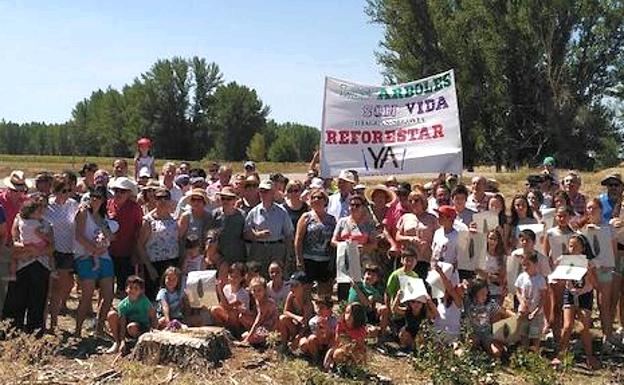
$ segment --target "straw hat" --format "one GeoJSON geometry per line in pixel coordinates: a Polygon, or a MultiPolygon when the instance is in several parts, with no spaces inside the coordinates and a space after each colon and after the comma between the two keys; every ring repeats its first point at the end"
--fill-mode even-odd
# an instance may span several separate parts
{"type": "Polygon", "coordinates": [[[383,191],[386,196],[386,203],[390,203],[396,199],[396,194],[386,186],[381,184],[380,185],[376,185],[366,190],[365,195],[367,199],[368,200],[372,202],[372,198],[375,192],[378,191],[383,191]]]}
{"type": "Polygon", "coordinates": [[[13,170],[9,176],[4,178],[3,182],[9,189],[17,191],[27,191],[28,187],[26,184],[26,179],[23,171],[19,170],[13,170]]]}

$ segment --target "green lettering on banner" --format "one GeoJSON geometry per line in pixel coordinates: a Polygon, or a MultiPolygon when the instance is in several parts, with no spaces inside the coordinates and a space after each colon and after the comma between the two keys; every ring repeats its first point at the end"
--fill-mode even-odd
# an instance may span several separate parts
{"type": "Polygon", "coordinates": [[[428,94],[439,91],[452,85],[451,82],[450,72],[449,72],[442,75],[419,83],[406,85],[407,86],[396,86],[391,88],[391,92],[390,94],[388,88],[384,87],[380,88],[377,94],[377,99],[380,100],[396,99],[409,98],[415,96],[419,96],[424,94],[428,94]]]}

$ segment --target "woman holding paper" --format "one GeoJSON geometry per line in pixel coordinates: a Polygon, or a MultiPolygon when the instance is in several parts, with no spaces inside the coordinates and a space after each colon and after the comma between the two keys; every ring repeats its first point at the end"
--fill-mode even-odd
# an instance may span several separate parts
{"type": "MultiPolygon", "coordinates": [[[[356,244],[360,255],[360,261],[349,261],[357,263],[361,265],[372,262],[370,256],[377,246],[377,234],[374,224],[370,221],[365,202],[364,196],[352,195],[349,199],[350,214],[346,217],[340,218],[336,225],[331,243],[333,247],[338,247],[339,242],[350,242],[356,244]]],[[[338,293],[339,299],[346,299],[350,285],[349,283],[338,283],[338,293]]],[[[350,277],[357,280],[361,279],[361,277],[350,277]]]]}
{"type": "Polygon", "coordinates": [[[611,226],[607,223],[603,223],[602,212],[603,208],[600,199],[594,198],[587,202],[585,217],[579,223],[582,227],[582,233],[587,237],[593,252],[596,257],[593,262],[596,267],[596,286],[598,306],[600,311],[601,324],[604,337],[603,346],[603,350],[608,351],[613,349],[613,345],[620,345],[620,342],[612,335],[613,311],[612,307],[613,275],[615,264],[615,255],[617,251],[617,247],[611,226]]]}
{"type": "Polygon", "coordinates": [[[431,247],[434,233],[438,227],[438,221],[436,217],[427,211],[427,200],[423,194],[419,191],[415,191],[410,193],[408,200],[410,204],[411,212],[404,214],[399,220],[397,226],[396,241],[405,245],[412,245],[417,252],[417,263],[415,269],[419,276],[425,278],[430,268],[430,264],[432,251],[431,247]]]}
{"type": "Polygon", "coordinates": [[[533,216],[533,212],[525,195],[516,195],[513,199],[511,209],[510,225],[507,230],[506,238],[510,249],[513,250],[517,248],[518,244],[518,240],[519,230],[518,225],[538,224],[538,220],[533,216]]]}

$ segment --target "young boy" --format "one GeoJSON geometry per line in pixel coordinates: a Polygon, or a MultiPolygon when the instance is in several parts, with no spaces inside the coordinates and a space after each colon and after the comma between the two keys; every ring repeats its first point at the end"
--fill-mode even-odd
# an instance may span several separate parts
{"type": "Polygon", "coordinates": [[[337,320],[332,311],[333,302],[330,296],[321,297],[317,295],[313,297],[313,302],[316,315],[311,318],[309,322],[310,334],[306,337],[299,339],[299,346],[302,352],[308,355],[317,361],[324,356],[326,350],[330,348],[334,341],[334,332],[337,324],[337,320]]]}
{"type": "Polygon", "coordinates": [[[182,288],[186,287],[186,280],[190,272],[204,270],[206,265],[204,257],[200,249],[200,241],[198,237],[194,235],[188,236],[185,241],[185,256],[183,261],[182,278],[182,288]]]}
{"type": "Polygon", "coordinates": [[[134,274],[126,279],[126,292],[127,296],[118,304],[117,308],[110,311],[107,316],[107,320],[112,334],[115,341],[112,347],[106,351],[110,354],[120,351],[124,351],[126,334],[132,338],[136,338],[153,328],[157,328],[158,323],[155,310],[149,300],[144,294],[145,283],[143,279],[134,274]]]}
{"type": "Polygon", "coordinates": [[[372,325],[371,334],[377,334],[385,332],[389,324],[389,318],[390,312],[388,307],[384,305],[384,300],[383,291],[378,287],[381,276],[381,270],[378,265],[370,264],[365,267],[363,282],[352,282],[348,298],[348,303],[357,302],[361,303],[366,309],[367,324],[372,325]]]}
{"type": "Polygon", "coordinates": [[[417,257],[415,249],[411,247],[405,247],[401,253],[401,262],[403,266],[392,272],[388,278],[386,289],[385,304],[386,308],[390,308],[390,305],[400,289],[400,285],[399,276],[406,275],[416,278],[420,278],[414,270],[417,261],[417,257]]]}
{"type": "Polygon", "coordinates": [[[441,227],[435,231],[432,243],[432,263],[443,262],[450,263],[457,269],[459,249],[459,233],[453,226],[457,213],[453,207],[445,205],[439,207],[436,211],[438,214],[438,219],[441,227]]]}
{"type": "Polygon", "coordinates": [[[552,273],[552,271],[548,257],[535,250],[536,236],[535,232],[529,229],[525,229],[520,232],[518,236],[521,248],[517,249],[512,252],[512,257],[520,259],[520,260],[530,255],[537,255],[538,273],[545,278],[552,273]]]}
{"type": "Polygon", "coordinates": [[[523,268],[524,272],[519,275],[515,282],[515,286],[517,289],[516,296],[519,303],[518,312],[520,317],[519,324],[521,339],[525,348],[530,344],[532,351],[539,352],[540,339],[544,324],[544,317],[543,308],[547,290],[547,284],[545,279],[538,271],[538,256],[534,253],[524,257],[521,263],[523,268]]]}

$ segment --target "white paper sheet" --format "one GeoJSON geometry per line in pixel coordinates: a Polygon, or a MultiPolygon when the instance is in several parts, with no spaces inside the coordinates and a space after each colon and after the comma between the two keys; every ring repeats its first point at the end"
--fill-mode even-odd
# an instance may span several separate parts
{"type": "Polygon", "coordinates": [[[360,254],[356,243],[347,241],[343,241],[338,243],[336,258],[336,269],[337,273],[336,280],[339,283],[349,283],[352,281],[359,282],[362,278],[360,254]]]}
{"type": "Polygon", "coordinates": [[[425,302],[428,294],[423,280],[419,278],[416,278],[405,275],[400,275],[399,278],[400,287],[402,292],[402,296],[401,301],[403,303],[412,300],[419,300],[417,301],[425,302]]]}
{"type": "MultiPolygon", "coordinates": [[[[430,286],[432,291],[431,296],[436,299],[443,298],[445,293],[445,288],[441,278],[438,272],[432,269],[428,273],[426,281],[430,286]]],[[[440,266],[443,272],[447,277],[451,277],[453,272],[453,265],[449,263],[441,262],[436,263],[440,266]]]]}
{"type": "Polygon", "coordinates": [[[509,294],[513,295],[516,291],[515,282],[517,278],[521,271],[520,257],[515,256],[511,255],[507,257],[507,264],[506,268],[507,272],[507,282],[508,290],[509,294]]]}
{"type": "Polygon", "coordinates": [[[559,264],[554,271],[549,277],[552,280],[571,280],[580,281],[587,272],[588,261],[585,255],[563,255],[559,264]]]}
{"type": "Polygon", "coordinates": [[[542,217],[542,221],[545,226],[546,231],[554,226],[554,221],[556,209],[554,208],[548,208],[541,210],[542,217]]]}
{"type": "Polygon", "coordinates": [[[587,238],[595,256],[594,263],[597,267],[615,267],[615,257],[613,251],[612,238],[612,233],[608,225],[601,227],[587,225],[582,231],[582,232],[587,238]]]}
{"type": "Polygon", "coordinates": [[[473,222],[475,222],[477,227],[477,231],[482,234],[487,234],[487,232],[498,227],[499,221],[498,214],[492,211],[487,210],[482,212],[476,213],[473,216],[473,222]]]}
{"type": "Polygon", "coordinates": [[[199,271],[189,272],[186,281],[185,291],[189,301],[190,306],[193,308],[197,308],[208,307],[216,304],[217,300],[216,291],[216,278],[217,270],[205,270],[203,271],[199,271]]]}
{"type": "Polygon", "coordinates": [[[518,342],[520,338],[519,337],[518,319],[515,317],[511,317],[496,322],[492,325],[493,337],[494,340],[502,342],[506,344],[513,344],[518,342]]]}

